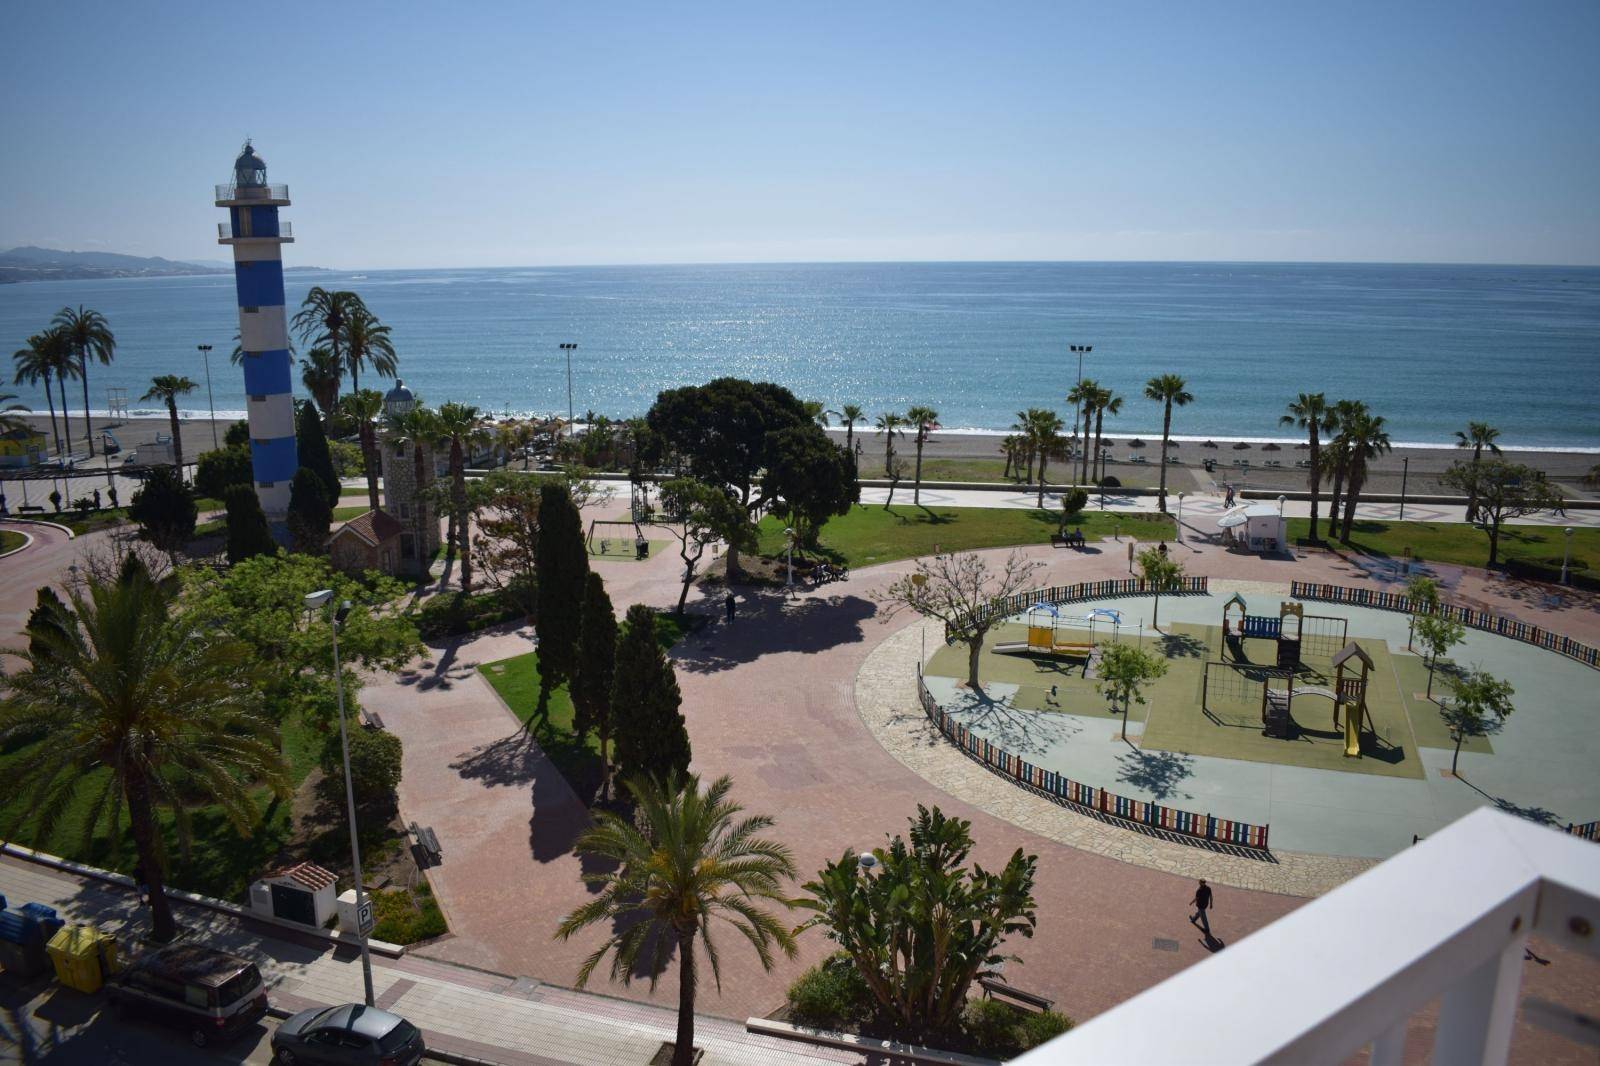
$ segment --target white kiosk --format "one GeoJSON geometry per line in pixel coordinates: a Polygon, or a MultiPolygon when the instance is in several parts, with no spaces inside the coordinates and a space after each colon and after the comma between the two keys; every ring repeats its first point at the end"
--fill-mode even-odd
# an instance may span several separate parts
{"type": "Polygon", "coordinates": [[[1287,550],[1286,519],[1276,505],[1265,503],[1252,503],[1231,508],[1218,518],[1217,525],[1223,532],[1224,542],[1252,551],[1265,552],[1287,550]]]}

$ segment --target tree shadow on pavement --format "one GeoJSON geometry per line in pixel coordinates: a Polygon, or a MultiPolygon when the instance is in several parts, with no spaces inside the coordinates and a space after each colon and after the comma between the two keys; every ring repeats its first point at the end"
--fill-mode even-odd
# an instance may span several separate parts
{"type": "Polygon", "coordinates": [[[523,733],[519,732],[478,747],[460,755],[450,764],[450,768],[465,779],[481,781],[486,787],[521,786],[533,781],[540,762],[547,761],[540,747],[523,733]]]}
{"type": "Polygon", "coordinates": [[[878,604],[854,595],[814,596],[790,601],[782,590],[744,590],[739,601],[736,622],[719,621],[682,640],[671,652],[676,668],[697,673],[715,673],[754,661],[764,655],[784,651],[816,654],[844,644],[859,643],[864,639],[863,621],[878,614],[878,604]]]}
{"type": "Polygon", "coordinates": [[[1132,750],[1118,757],[1118,780],[1147,791],[1158,801],[1164,801],[1175,795],[1187,799],[1191,794],[1179,790],[1178,786],[1194,773],[1194,761],[1191,756],[1163,751],[1132,750]]]}
{"type": "Polygon", "coordinates": [[[578,838],[591,822],[587,809],[574,793],[561,773],[550,763],[544,760],[532,777],[531,804],[533,811],[529,820],[529,849],[534,859],[542,864],[571,854],[578,838]]]}

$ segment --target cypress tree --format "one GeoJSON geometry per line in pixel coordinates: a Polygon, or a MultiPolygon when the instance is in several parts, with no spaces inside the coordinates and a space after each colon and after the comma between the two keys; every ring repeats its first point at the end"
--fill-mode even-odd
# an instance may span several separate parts
{"type": "Polygon", "coordinates": [[[291,483],[287,520],[294,551],[306,554],[321,554],[325,549],[332,518],[333,507],[326,493],[326,488],[321,478],[310,468],[303,466],[297,470],[291,483]]]}
{"type": "Polygon", "coordinates": [[[311,469],[323,482],[329,499],[336,502],[341,495],[341,486],[334,467],[330,450],[320,417],[311,401],[299,401],[296,431],[298,458],[302,467],[311,469]]]}
{"type": "Polygon", "coordinates": [[[577,670],[571,689],[575,712],[574,728],[580,738],[593,731],[599,740],[601,757],[601,799],[609,799],[609,744],[613,728],[611,700],[617,648],[618,630],[613,606],[600,575],[590,571],[585,584],[577,670]]]}
{"type": "Polygon", "coordinates": [[[583,597],[588,564],[580,517],[565,484],[551,483],[541,486],[539,520],[540,530],[536,553],[538,581],[535,626],[541,682],[537,709],[527,725],[547,720],[549,693],[576,675],[583,597]]]}
{"type": "Polygon", "coordinates": [[[235,485],[229,488],[225,496],[227,540],[226,549],[229,563],[234,564],[257,555],[274,553],[277,547],[253,486],[235,485]]]}
{"type": "Polygon", "coordinates": [[[657,641],[654,609],[638,603],[629,608],[617,651],[612,699],[616,734],[616,773],[623,780],[652,776],[664,781],[671,772],[686,773],[692,757],[684,718],[680,710],[681,696],[672,664],[657,641]]]}

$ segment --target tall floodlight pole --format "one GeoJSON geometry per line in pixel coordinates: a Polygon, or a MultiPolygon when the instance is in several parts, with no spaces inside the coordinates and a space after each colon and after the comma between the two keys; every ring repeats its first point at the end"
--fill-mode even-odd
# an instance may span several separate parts
{"type": "Polygon", "coordinates": [[[1404,521],[1409,467],[1409,457],[1402,457],[1403,466],[1402,483],[1401,489],[1398,521],[1404,521]]]}
{"type": "MultiPolygon", "coordinates": [[[[357,930],[360,943],[363,971],[365,1002],[368,1007],[375,1006],[368,932],[364,917],[368,914],[358,839],[356,815],[351,774],[341,671],[337,640],[339,630],[351,609],[350,600],[344,600],[336,610],[330,622],[333,658],[333,673],[336,691],[351,847],[357,915],[357,930]]],[[[309,610],[320,610],[332,600],[333,591],[325,589],[305,595],[304,602],[309,610]]]]}
{"type": "Polygon", "coordinates": [[[569,417],[568,421],[569,433],[574,422],[574,414],[572,380],[572,352],[576,350],[579,345],[569,342],[564,342],[559,345],[566,357],[567,386],[569,405],[569,417]]]}
{"type": "Polygon", "coordinates": [[[201,352],[204,361],[211,421],[211,427],[213,436],[214,448],[220,448],[217,436],[214,399],[209,371],[209,352],[213,346],[208,344],[201,344],[196,347],[201,352]]]}
{"type": "MultiPolygon", "coordinates": [[[[1081,391],[1083,368],[1083,358],[1085,354],[1092,352],[1092,345],[1082,345],[1072,344],[1068,346],[1070,352],[1077,355],[1077,390],[1079,394],[1078,410],[1075,414],[1075,430],[1082,416],[1083,402],[1081,391]]],[[[1087,425],[1083,426],[1080,446],[1086,450],[1087,440],[1087,425]]]]}

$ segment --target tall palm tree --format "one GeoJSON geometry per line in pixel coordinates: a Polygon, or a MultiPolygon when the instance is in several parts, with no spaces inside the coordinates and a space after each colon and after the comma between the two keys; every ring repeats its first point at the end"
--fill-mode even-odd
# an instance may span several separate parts
{"type": "Polygon", "coordinates": [[[89,405],[88,366],[91,360],[107,366],[114,359],[115,340],[103,315],[93,310],[87,310],[80,305],[75,311],[69,307],[63,307],[53,319],[53,323],[62,330],[67,344],[74,354],[77,373],[83,384],[84,415],[88,452],[91,457],[95,454],[89,405]]]}
{"type": "Polygon", "coordinates": [[[325,346],[332,352],[336,363],[342,367],[345,363],[344,352],[346,325],[355,310],[364,307],[358,295],[349,291],[324,289],[320,286],[312,286],[291,321],[291,327],[297,331],[302,343],[325,346]]]}
{"type": "Polygon", "coordinates": [[[11,402],[18,398],[16,394],[0,393],[0,434],[9,434],[15,431],[26,431],[29,427],[25,419],[16,417],[17,413],[31,413],[31,409],[24,404],[11,402]]]}
{"type": "Polygon", "coordinates": [[[300,362],[302,371],[301,378],[303,384],[321,412],[325,426],[339,403],[339,391],[344,368],[330,347],[319,345],[310,348],[300,362]]]}
{"type": "Polygon", "coordinates": [[[470,592],[472,573],[471,564],[469,522],[465,473],[465,458],[470,449],[484,442],[489,437],[484,420],[477,407],[448,401],[439,407],[436,414],[436,431],[440,439],[448,444],[453,519],[452,524],[461,562],[461,587],[464,592],[470,592]]]}
{"type": "Polygon", "coordinates": [[[1163,430],[1160,460],[1159,509],[1161,513],[1167,513],[1167,459],[1169,447],[1172,412],[1174,406],[1185,406],[1194,400],[1193,395],[1187,391],[1185,379],[1175,374],[1166,374],[1153,377],[1146,382],[1144,389],[1144,397],[1164,404],[1163,430]]]}
{"type": "Polygon", "coordinates": [[[1351,536],[1353,521],[1361,490],[1368,476],[1368,461],[1390,451],[1393,447],[1383,417],[1374,415],[1364,409],[1347,428],[1346,434],[1348,454],[1348,482],[1340,541],[1348,545],[1351,536]]]}
{"type": "Polygon", "coordinates": [[[395,378],[397,370],[397,358],[390,334],[390,327],[381,323],[358,299],[347,315],[343,330],[345,364],[351,374],[352,390],[359,389],[359,372],[364,367],[368,367],[381,378],[395,378]]]}
{"type": "Polygon", "coordinates": [[[875,424],[876,432],[885,438],[884,474],[891,482],[890,493],[885,504],[886,509],[891,505],[895,484],[898,480],[894,440],[897,435],[903,434],[906,423],[904,416],[894,412],[883,412],[877,418],[875,424]]]}
{"type": "Polygon", "coordinates": [[[802,405],[811,421],[819,427],[826,428],[830,425],[829,416],[830,412],[825,407],[823,401],[808,400],[802,401],[802,405]]]}
{"type": "Polygon", "coordinates": [[[159,401],[164,403],[169,413],[175,463],[181,480],[184,465],[180,425],[177,406],[177,398],[194,390],[198,384],[186,377],[171,375],[161,375],[152,379],[151,386],[142,397],[142,401],[159,401]]]}
{"type": "Polygon", "coordinates": [[[169,806],[180,846],[187,853],[190,842],[191,806],[197,794],[219,805],[238,833],[248,834],[260,818],[251,786],[264,782],[282,799],[291,793],[271,721],[260,713],[262,679],[250,648],[177,612],[179,585],[174,577],[158,581],[132,556],[115,579],[91,578],[85,587],[69,591],[68,609],[52,622],[29,626],[29,645],[9,650],[24,666],[8,678],[8,698],[0,707],[0,741],[42,735],[48,739],[27,762],[14,768],[7,794],[27,797],[0,832],[8,838],[29,821],[34,845],[44,845],[87,791],[82,833],[86,852],[97,829],[109,824],[111,839],[119,841],[124,810],[149,893],[155,939],[171,940],[176,930],[165,890],[166,851],[155,808],[169,806]]]}
{"type": "Polygon", "coordinates": [[[1350,467],[1350,442],[1347,429],[1367,411],[1365,404],[1359,401],[1339,400],[1334,403],[1332,412],[1335,436],[1328,442],[1327,463],[1331,481],[1329,534],[1337,535],[1343,497],[1343,489],[1350,467]]]}
{"type": "Polygon", "coordinates": [[[1102,391],[1093,379],[1083,379],[1073,391],[1078,394],[1078,402],[1082,410],[1082,438],[1080,445],[1082,452],[1080,481],[1085,484],[1091,483],[1091,463],[1095,458],[1090,443],[1090,432],[1094,411],[1094,406],[1102,391]]]}
{"type": "Polygon", "coordinates": [[[339,401],[340,409],[357,424],[365,474],[367,482],[370,509],[379,510],[379,483],[380,459],[374,422],[383,413],[383,396],[378,391],[370,389],[352,391],[339,401]]]}
{"type": "MultiPolygon", "coordinates": [[[[1482,452],[1486,448],[1494,455],[1501,455],[1501,449],[1496,442],[1500,432],[1497,428],[1482,422],[1469,422],[1468,429],[1464,431],[1456,431],[1457,448],[1470,448],[1473,452],[1472,469],[1475,476],[1481,463],[1482,452]]],[[[1469,496],[1465,520],[1470,523],[1475,520],[1477,509],[1477,498],[1475,489],[1469,496]]]]}
{"type": "Polygon", "coordinates": [[[853,454],[854,441],[853,436],[853,429],[855,422],[866,420],[866,414],[860,406],[855,404],[843,404],[839,413],[841,420],[847,431],[846,449],[853,454]]]}
{"type": "Polygon", "coordinates": [[[1336,413],[1329,406],[1323,393],[1301,393],[1287,405],[1286,412],[1279,420],[1280,424],[1304,428],[1308,433],[1309,459],[1308,486],[1311,500],[1309,537],[1312,542],[1317,542],[1321,483],[1324,471],[1321,450],[1321,433],[1333,431],[1337,425],[1336,413]]]}
{"type": "Polygon", "coordinates": [[[1011,427],[1018,451],[1015,466],[1020,468],[1025,461],[1026,469],[1022,474],[1024,484],[1032,483],[1033,469],[1036,455],[1033,437],[1030,432],[1030,410],[1020,410],[1015,413],[1015,420],[1011,427]]]}
{"type": "Polygon", "coordinates": [[[914,482],[914,505],[920,505],[920,482],[923,451],[932,429],[936,427],[939,415],[935,409],[927,406],[912,406],[907,413],[904,420],[913,428],[916,451],[914,482]]]}
{"type": "Polygon", "coordinates": [[[1044,505],[1043,498],[1046,486],[1046,470],[1049,459],[1065,454],[1065,443],[1061,435],[1065,423],[1053,410],[1041,408],[1029,409],[1028,432],[1031,448],[1039,457],[1038,478],[1038,495],[1037,506],[1042,509],[1044,505]]]}
{"type": "Polygon", "coordinates": [[[1108,389],[1097,389],[1093,402],[1095,417],[1095,454],[1098,465],[1098,475],[1097,482],[1103,482],[1105,475],[1105,459],[1102,453],[1102,435],[1104,418],[1108,413],[1114,416],[1120,413],[1124,399],[1108,389]]]}
{"type": "Polygon", "coordinates": [[[399,448],[411,448],[417,503],[412,516],[413,526],[413,548],[420,577],[427,580],[430,561],[427,556],[424,520],[428,510],[425,504],[429,474],[426,451],[437,441],[437,418],[434,412],[423,406],[419,397],[416,406],[410,410],[399,414],[384,413],[383,420],[385,432],[399,448]]]}
{"type": "Polygon", "coordinates": [[[1086,410],[1086,401],[1095,388],[1094,381],[1083,381],[1074,386],[1067,394],[1066,401],[1073,409],[1074,417],[1072,432],[1073,446],[1080,449],[1085,455],[1087,451],[1088,421],[1086,410]],[[1083,430],[1081,438],[1079,432],[1080,420],[1083,430]]]}
{"type": "Polygon", "coordinates": [[[15,369],[13,384],[42,385],[47,399],[51,429],[57,453],[62,453],[62,439],[56,417],[54,396],[51,391],[51,384],[58,360],[53,357],[50,350],[52,344],[59,344],[58,335],[50,331],[29,337],[26,347],[15,352],[13,358],[15,369]]]}
{"type": "Polygon", "coordinates": [[[615,868],[583,877],[596,896],[563,919],[555,936],[563,941],[594,925],[606,926],[609,936],[581,965],[576,984],[581,990],[605,955],[612,954],[610,978],[628,984],[638,965],[648,968],[652,990],[674,950],[678,953],[679,1005],[673,1066],[690,1066],[694,1062],[695,1006],[698,983],[696,942],[702,947],[720,991],[720,953],[711,935],[714,924],[726,921],[750,943],[765,971],[773,969],[775,947],[791,959],[797,954],[793,932],[761,904],[795,905],[784,893],[784,882],[796,876],[789,848],[760,834],[775,823],[766,815],[742,816],[742,808],[729,800],[730,778],[720,777],[703,790],[697,774],[680,781],[674,773],[664,785],[650,779],[626,783],[637,805],[631,819],[596,808],[594,825],[579,838],[575,851],[615,868]]]}

